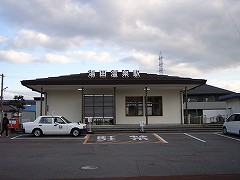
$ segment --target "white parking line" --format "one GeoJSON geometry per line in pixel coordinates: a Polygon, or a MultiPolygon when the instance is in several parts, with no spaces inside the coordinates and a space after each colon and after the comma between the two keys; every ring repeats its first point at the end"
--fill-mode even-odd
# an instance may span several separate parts
{"type": "Polygon", "coordinates": [[[41,138],[37,137],[21,137],[24,135],[18,135],[20,136],[16,136],[10,139],[13,140],[17,140],[15,139],[22,140],[32,140],[30,139],[35,140],[74,140],[72,139],[77,140],[82,140],[86,139],[86,136],[82,137],[83,138],[75,137],[71,138],[65,137],[64,138],[58,137],[45,137],[41,138]]]}
{"type": "Polygon", "coordinates": [[[155,133],[153,135],[158,138],[158,139],[164,143],[169,143],[167,141],[155,133]]]}
{"type": "Polygon", "coordinates": [[[217,133],[213,133],[215,134],[219,136],[220,136],[234,140],[239,141],[240,141],[240,139],[235,138],[224,135],[217,133]]]}
{"type": "Polygon", "coordinates": [[[185,133],[184,134],[197,140],[205,143],[206,141],[203,140],[189,134],[185,133]]]}
{"type": "Polygon", "coordinates": [[[18,135],[20,136],[16,136],[10,139],[15,139],[24,135],[18,135]]]}

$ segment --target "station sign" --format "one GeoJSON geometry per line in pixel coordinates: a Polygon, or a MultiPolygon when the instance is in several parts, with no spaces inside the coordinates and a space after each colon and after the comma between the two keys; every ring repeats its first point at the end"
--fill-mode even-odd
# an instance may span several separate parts
{"type": "MultiPolygon", "coordinates": [[[[130,71],[128,70],[122,70],[121,75],[122,78],[129,78],[130,76],[130,71]]],[[[89,70],[88,73],[88,77],[91,78],[95,78],[96,76],[96,71],[94,70],[89,70]]],[[[100,70],[99,73],[100,78],[106,78],[107,76],[107,71],[105,70],[100,70]]],[[[140,77],[140,73],[139,70],[133,70],[132,76],[135,78],[139,78],[140,77]]],[[[114,78],[118,78],[118,70],[111,70],[111,77],[114,78]]]]}

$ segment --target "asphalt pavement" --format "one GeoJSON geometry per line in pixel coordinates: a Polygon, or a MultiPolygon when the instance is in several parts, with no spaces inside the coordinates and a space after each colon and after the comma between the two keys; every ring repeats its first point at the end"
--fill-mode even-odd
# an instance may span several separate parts
{"type": "Polygon", "coordinates": [[[10,137],[4,137],[0,139],[0,157],[1,161],[0,166],[0,179],[66,179],[111,179],[115,180],[120,179],[132,180],[151,179],[162,179],[166,180],[185,179],[211,179],[215,178],[220,179],[240,179],[240,158],[239,154],[240,144],[240,137],[231,135],[226,136],[219,132],[212,132],[162,133],[125,133],[95,134],[74,138],[70,136],[44,136],[40,138],[22,134],[11,134],[10,137]]]}

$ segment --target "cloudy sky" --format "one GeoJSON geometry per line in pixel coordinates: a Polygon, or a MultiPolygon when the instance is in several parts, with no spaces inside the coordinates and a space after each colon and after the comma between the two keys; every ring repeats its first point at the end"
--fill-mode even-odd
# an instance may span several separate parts
{"type": "Polygon", "coordinates": [[[0,0],[0,74],[4,74],[4,89],[4,99],[11,99],[16,95],[22,95],[27,99],[39,95],[21,85],[20,81],[24,80],[54,76],[84,73],[91,69],[96,71],[103,70],[138,70],[149,73],[158,73],[158,58],[160,50],[163,57],[163,74],[165,75],[206,79],[208,84],[240,93],[240,1],[232,0],[210,0],[206,1],[200,0],[30,0],[0,0]]]}

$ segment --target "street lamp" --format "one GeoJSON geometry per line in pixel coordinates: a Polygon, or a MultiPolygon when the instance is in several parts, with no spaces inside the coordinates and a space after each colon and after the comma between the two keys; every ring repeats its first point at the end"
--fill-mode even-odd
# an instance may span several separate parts
{"type": "Polygon", "coordinates": [[[144,88],[145,94],[145,111],[146,121],[146,125],[148,125],[148,103],[147,105],[148,93],[146,92],[150,91],[150,88],[146,87],[144,88]]]}

